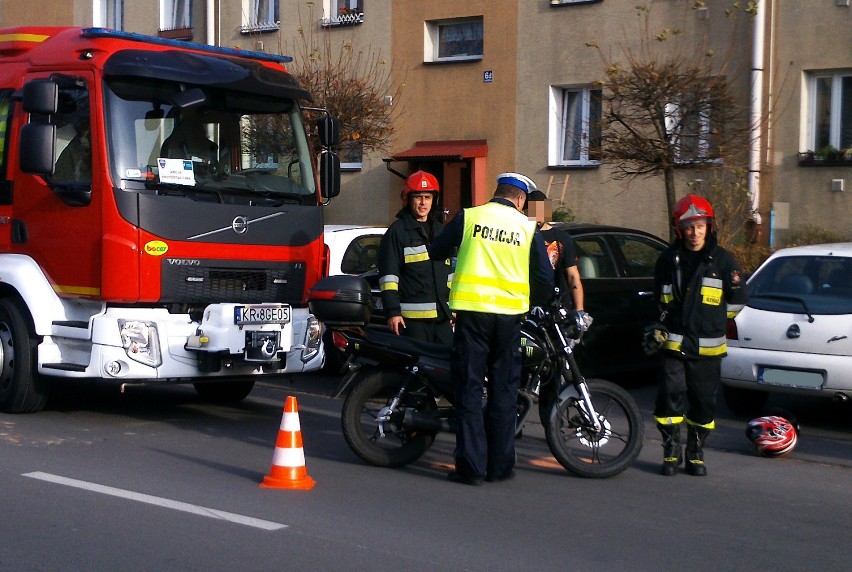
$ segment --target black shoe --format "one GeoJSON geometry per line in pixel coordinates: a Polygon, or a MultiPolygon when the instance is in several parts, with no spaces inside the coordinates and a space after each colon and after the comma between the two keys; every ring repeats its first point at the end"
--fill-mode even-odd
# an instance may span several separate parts
{"type": "Polygon", "coordinates": [[[510,470],[509,472],[503,475],[495,475],[487,474],[485,478],[485,482],[498,482],[512,480],[515,476],[515,470],[510,470]]]}
{"type": "Polygon", "coordinates": [[[471,476],[460,473],[456,471],[453,471],[447,474],[447,479],[451,482],[464,484],[472,486],[480,486],[484,483],[483,478],[471,476]]]}
{"type": "Polygon", "coordinates": [[[686,466],[686,471],[689,475],[696,476],[707,476],[707,470],[705,464],[701,461],[687,461],[686,466]]]}

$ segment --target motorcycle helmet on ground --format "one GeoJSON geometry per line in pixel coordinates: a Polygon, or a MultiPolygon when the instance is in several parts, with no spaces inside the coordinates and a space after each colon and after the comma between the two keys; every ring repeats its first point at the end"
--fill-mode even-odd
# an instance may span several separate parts
{"type": "Polygon", "coordinates": [[[430,192],[433,193],[433,198],[437,201],[437,196],[440,192],[439,184],[436,178],[431,174],[422,170],[418,170],[405,179],[401,193],[401,199],[403,208],[408,205],[408,195],[412,193],[430,192]]]}
{"type": "Polygon", "coordinates": [[[779,457],[789,454],[795,448],[798,438],[798,430],[795,422],[779,415],[768,415],[753,419],[748,422],[745,433],[747,437],[754,445],[759,456],[769,457],[779,457]]]}
{"type": "Polygon", "coordinates": [[[682,226],[688,226],[689,223],[701,219],[706,219],[709,232],[715,232],[716,228],[714,211],[709,201],[699,196],[688,194],[676,203],[673,215],[673,220],[676,232],[678,237],[683,238],[682,230],[682,226]]]}

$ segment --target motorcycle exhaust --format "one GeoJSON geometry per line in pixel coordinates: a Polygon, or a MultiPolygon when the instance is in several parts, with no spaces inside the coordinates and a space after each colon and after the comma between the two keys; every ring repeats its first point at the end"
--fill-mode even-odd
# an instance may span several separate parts
{"type": "Polygon", "coordinates": [[[454,420],[443,418],[428,414],[421,413],[412,409],[406,409],[404,415],[402,424],[404,429],[419,429],[432,432],[442,432],[455,433],[456,429],[456,424],[454,420]]]}

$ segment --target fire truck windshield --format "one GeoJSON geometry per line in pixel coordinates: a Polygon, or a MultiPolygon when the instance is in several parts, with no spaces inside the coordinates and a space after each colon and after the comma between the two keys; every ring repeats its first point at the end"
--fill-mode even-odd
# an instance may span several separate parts
{"type": "Polygon", "coordinates": [[[316,201],[315,180],[312,173],[311,154],[299,108],[293,100],[159,80],[135,77],[106,79],[105,121],[112,175],[116,186],[127,191],[173,192],[209,191],[228,201],[252,203],[259,198],[307,203],[316,201]]]}

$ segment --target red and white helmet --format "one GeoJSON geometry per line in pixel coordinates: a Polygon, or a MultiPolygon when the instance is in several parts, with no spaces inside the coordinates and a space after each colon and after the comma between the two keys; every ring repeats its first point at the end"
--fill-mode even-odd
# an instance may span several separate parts
{"type": "Polygon", "coordinates": [[[699,219],[706,219],[711,232],[715,232],[715,217],[713,209],[709,201],[702,197],[690,194],[688,194],[676,203],[673,215],[673,220],[677,235],[682,238],[682,230],[680,226],[699,219]]]}
{"type": "Polygon", "coordinates": [[[434,193],[435,198],[440,193],[440,189],[437,179],[431,174],[422,170],[418,170],[405,179],[401,193],[402,206],[406,206],[408,201],[408,196],[410,193],[429,192],[434,193]]]}
{"type": "Polygon", "coordinates": [[[746,435],[755,446],[758,455],[769,457],[779,457],[789,454],[797,444],[798,432],[793,422],[783,417],[776,415],[770,415],[753,419],[747,424],[746,435]]]}

